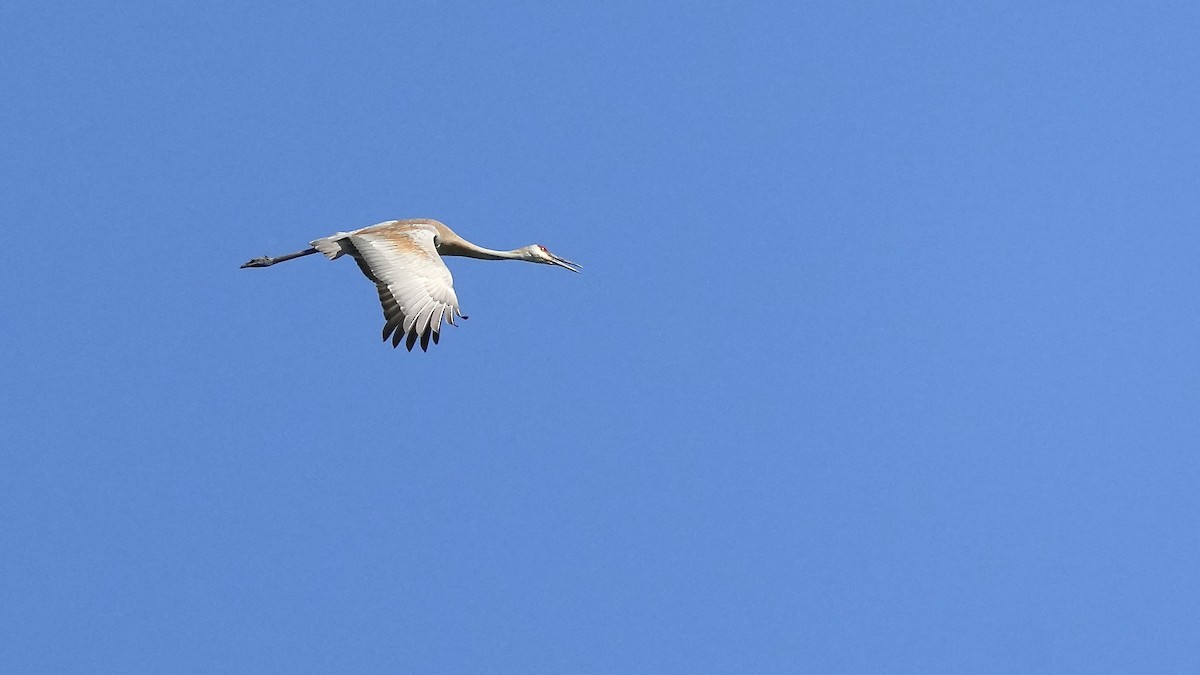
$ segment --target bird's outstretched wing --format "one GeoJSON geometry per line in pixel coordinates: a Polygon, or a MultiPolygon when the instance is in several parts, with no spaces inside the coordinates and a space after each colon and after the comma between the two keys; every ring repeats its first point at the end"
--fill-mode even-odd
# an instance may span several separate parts
{"type": "Polygon", "coordinates": [[[385,319],[382,336],[385,341],[390,338],[394,347],[404,341],[410,352],[419,339],[422,350],[427,350],[430,340],[437,344],[443,320],[453,324],[455,315],[462,316],[454,290],[452,276],[435,247],[436,227],[425,222],[390,221],[348,233],[340,233],[311,242],[313,246],[332,259],[346,253],[355,259],[363,273],[376,284],[385,319]]]}

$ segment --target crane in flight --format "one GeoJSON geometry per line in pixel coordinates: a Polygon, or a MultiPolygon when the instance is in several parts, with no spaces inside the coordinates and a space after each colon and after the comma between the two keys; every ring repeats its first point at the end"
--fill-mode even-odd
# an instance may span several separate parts
{"type": "Polygon", "coordinates": [[[582,269],[579,265],[550,253],[543,245],[535,244],[507,251],[487,249],[466,241],[441,222],[430,218],[387,221],[349,232],[341,232],[309,242],[312,248],[276,257],[259,257],[242,264],[241,268],[265,267],[320,252],[332,260],[347,254],[354,259],[365,276],[376,285],[385,320],[381,337],[396,347],[403,341],[410,352],[419,340],[422,351],[427,350],[430,340],[437,345],[443,320],[455,326],[455,316],[467,318],[460,310],[450,271],[442,260],[442,256],[462,256],[488,260],[516,260],[562,267],[577,273],[582,269]]]}

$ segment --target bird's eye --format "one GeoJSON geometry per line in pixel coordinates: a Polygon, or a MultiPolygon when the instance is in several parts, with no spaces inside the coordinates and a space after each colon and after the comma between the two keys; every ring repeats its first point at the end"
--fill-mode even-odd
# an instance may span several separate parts
{"type": "Polygon", "coordinates": [[[536,246],[543,252],[548,253],[548,249],[540,244],[536,246]]]}

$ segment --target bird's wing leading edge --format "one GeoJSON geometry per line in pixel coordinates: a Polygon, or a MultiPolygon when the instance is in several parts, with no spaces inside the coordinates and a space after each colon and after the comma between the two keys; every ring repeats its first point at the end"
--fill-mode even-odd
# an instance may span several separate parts
{"type": "Polygon", "coordinates": [[[462,316],[454,290],[452,277],[437,251],[434,244],[435,230],[430,227],[386,223],[350,233],[341,233],[312,244],[333,258],[345,252],[354,257],[363,273],[376,284],[385,319],[382,336],[385,341],[390,338],[395,348],[403,341],[410,352],[419,339],[422,350],[427,350],[430,340],[437,345],[443,320],[453,324],[455,315],[462,316]]]}

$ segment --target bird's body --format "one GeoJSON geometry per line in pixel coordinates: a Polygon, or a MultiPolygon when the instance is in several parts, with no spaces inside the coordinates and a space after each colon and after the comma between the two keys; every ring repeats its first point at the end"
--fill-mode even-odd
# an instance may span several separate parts
{"type": "Polygon", "coordinates": [[[492,260],[509,259],[555,265],[578,272],[580,266],[551,254],[542,246],[536,244],[509,251],[492,250],[477,246],[460,237],[444,224],[431,218],[388,221],[349,232],[342,232],[312,241],[310,249],[282,256],[257,258],[247,262],[242,267],[263,267],[319,252],[332,260],[346,254],[354,258],[364,275],[376,285],[384,315],[383,339],[397,346],[403,341],[410,352],[419,339],[422,350],[426,350],[430,341],[438,343],[443,320],[455,326],[455,316],[467,318],[461,313],[450,272],[441,256],[461,256],[492,260]]]}

